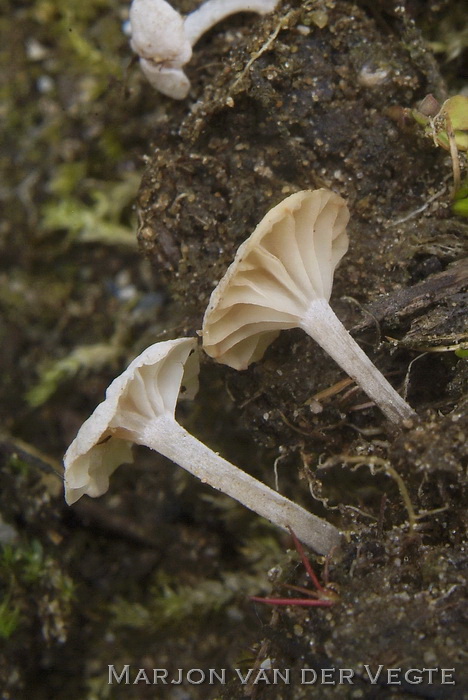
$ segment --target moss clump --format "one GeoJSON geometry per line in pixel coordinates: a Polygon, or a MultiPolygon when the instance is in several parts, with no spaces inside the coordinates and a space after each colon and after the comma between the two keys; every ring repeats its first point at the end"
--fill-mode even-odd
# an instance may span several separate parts
{"type": "Polygon", "coordinates": [[[64,642],[66,638],[66,625],[74,597],[74,586],[72,580],[60,569],[52,556],[45,553],[39,540],[33,540],[27,543],[4,546],[0,554],[0,574],[2,586],[5,591],[4,606],[7,600],[10,611],[10,637],[14,632],[21,633],[20,626],[26,624],[27,617],[40,617],[42,633],[46,641],[57,641],[64,642]],[[35,590],[34,603],[37,607],[32,616],[30,593],[35,590]]]}

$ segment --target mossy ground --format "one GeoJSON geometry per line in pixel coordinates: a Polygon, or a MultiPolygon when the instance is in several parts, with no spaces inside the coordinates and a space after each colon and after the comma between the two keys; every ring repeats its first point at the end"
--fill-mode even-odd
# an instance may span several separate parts
{"type": "MultiPolygon", "coordinates": [[[[3,14],[1,112],[5,125],[0,161],[4,215],[0,228],[1,489],[0,630],[3,698],[234,698],[246,696],[261,698],[388,698],[396,694],[385,687],[371,687],[361,678],[363,662],[394,667],[457,667],[457,687],[418,686],[420,697],[464,698],[468,692],[466,669],[463,664],[464,474],[467,457],[467,360],[453,351],[466,337],[466,279],[405,313],[404,291],[467,257],[467,224],[450,213],[450,161],[404,115],[429,91],[441,99],[462,87],[461,67],[467,48],[459,17],[464,3],[447,1],[402,3],[329,1],[283,4],[272,17],[237,16],[201,41],[188,68],[195,104],[171,101],[154,93],[131,62],[128,42],[120,29],[129,8],[116,0],[36,0],[30,3],[8,3],[3,14]],[[270,611],[248,601],[248,595],[283,594],[280,582],[307,583],[288,538],[153,454],[139,449],[133,466],[116,471],[107,496],[65,507],[61,487],[61,455],[112,379],[127,362],[152,341],[196,332],[213,285],[265,211],[291,191],[315,186],[330,186],[349,200],[351,249],[337,272],[332,306],[369,354],[418,411],[422,421],[398,433],[358,391],[348,388],[317,404],[313,395],[344,378],[338,367],[297,330],[283,334],[259,363],[243,374],[204,361],[200,394],[192,409],[182,408],[181,421],[226,457],[272,485],[275,463],[280,491],[346,530],[348,543],[329,562],[329,578],[339,588],[340,600],[330,609],[270,611]],[[355,668],[355,687],[269,686],[109,686],[107,665],[169,669],[252,667],[269,661],[278,668],[355,668]],[[394,300],[393,313],[380,315],[378,326],[365,323],[376,299],[386,293],[394,300]],[[421,38],[421,28],[437,52],[438,62],[421,38]]],[[[398,697],[413,697],[415,686],[397,688],[398,697]]],[[[189,0],[178,5],[186,12],[196,4],[189,0]]]]}

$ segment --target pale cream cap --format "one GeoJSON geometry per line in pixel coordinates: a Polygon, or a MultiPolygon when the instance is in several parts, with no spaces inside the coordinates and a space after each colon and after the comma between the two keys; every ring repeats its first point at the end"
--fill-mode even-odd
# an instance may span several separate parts
{"type": "Polygon", "coordinates": [[[198,388],[198,355],[194,351],[198,342],[193,338],[184,338],[157,343],[149,347],[134,360],[124,372],[111,383],[106,392],[106,398],[83,424],[64,456],[65,472],[65,497],[68,504],[72,504],[85,494],[94,497],[100,496],[108,490],[110,476],[121,463],[132,462],[131,444],[140,442],[148,423],[162,415],[174,415],[178,396],[193,398],[198,388]]]}
{"type": "Polygon", "coordinates": [[[347,226],[349,213],[346,203],[340,196],[326,189],[300,191],[286,198],[267,213],[251,235],[240,247],[233,262],[213,292],[203,320],[203,347],[206,352],[220,362],[239,370],[246,369],[250,363],[261,359],[267,347],[283,329],[298,327],[312,300],[319,299],[329,300],[333,282],[334,270],[348,248],[347,226]]]}

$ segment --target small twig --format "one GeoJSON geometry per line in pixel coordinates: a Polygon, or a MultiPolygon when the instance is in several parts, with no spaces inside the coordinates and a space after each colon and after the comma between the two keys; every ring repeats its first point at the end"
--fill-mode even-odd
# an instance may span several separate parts
{"type": "Polygon", "coordinates": [[[304,405],[308,405],[314,401],[321,401],[335,395],[340,392],[347,387],[354,383],[353,379],[349,378],[349,377],[339,381],[333,385],[322,390],[315,394],[310,398],[306,400],[304,405]]]}
{"type": "Polygon", "coordinates": [[[343,300],[351,302],[356,305],[363,314],[370,317],[374,323],[377,331],[377,344],[379,345],[381,342],[381,333],[380,324],[377,318],[356,299],[350,296],[343,296],[343,300]]]}
{"type": "Polygon", "coordinates": [[[364,511],[361,509],[355,506],[349,505],[344,505],[343,508],[347,510],[353,511],[364,517],[368,518],[374,521],[377,521],[377,518],[373,515],[364,511]]]}
{"type": "Polygon", "coordinates": [[[324,506],[328,510],[340,510],[340,505],[333,506],[329,505],[329,498],[319,496],[318,494],[314,492],[314,488],[315,484],[319,483],[318,480],[313,480],[308,473],[306,475],[309,486],[309,490],[313,498],[324,506]]]}
{"type": "Polygon", "coordinates": [[[323,440],[324,436],[320,432],[316,430],[308,431],[303,430],[299,428],[290,422],[283,413],[283,412],[277,409],[280,416],[284,423],[290,428],[299,434],[309,437],[315,437],[323,440]]]}
{"type": "Polygon", "coordinates": [[[354,405],[348,409],[352,412],[357,412],[361,411],[366,410],[375,406],[375,403],[372,401],[354,405]]]}
{"type": "Polygon", "coordinates": [[[420,354],[409,363],[407,371],[403,385],[403,397],[406,401],[409,387],[410,375],[412,367],[415,362],[423,357],[428,353],[425,352],[421,354],[420,354]]]}
{"type": "Polygon", "coordinates": [[[297,10],[291,10],[281,18],[277,26],[257,52],[252,55],[252,56],[241,73],[230,88],[230,92],[234,91],[237,86],[246,76],[254,62],[259,58],[270,48],[282,29],[286,28],[286,24],[293,15],[297,13],[297,10]]]}
{"type": "Polygon", "coordinates": [[[385,512],[387,501],[387,497],[386,493],[384,493],[381,499],[377,528],[381,535],[382,535],[383,529],[385,512]]]}
{"type": "Polygon", "coordinates": [[[452,164],[453,180],[453,191],[452,196],[456,193],[460,186],[461,177],[460,164],[458,154],[458,150],[452,123],[450,117],[447,113],[445,116],[445,125],[447,133],[452,164]]]}
{"type": "Polygon", "coordinates": [[[280,461],[284,459],[287,455],[287,449],[282,446],[279,447],[279,452],[280,452],[279,456],[275,459],[273,467],[275,478],[275,487],[276,491],[279,491],[279,484],[278,465],[280,461]]]}
{"type": "Polygon", "coordinates": [[[383,428],[380,426],[366,428],[362,428],[357,426],[347,421],[344,425],[347,427],[350,427],[358,432],[358,433],[367,437],[372,437],[376,435],[382,434],[383,428]]]}
{"type": "Polygon", "coordinates": [[[424,517],[424,515],[416,515],[415,511],[413,506],[407,489],[403,479],[387,460],[376,456],[355,456],[344,454],[331,458],[319,467],[321,470],[341,461],[347,464],[354,464],[356,469],[362,466],[370,467],[372,474],[375,467],[377,467],[393,478],[396,482],[406,509],[408,514],[408,518],[410,531],[414,530],[416,523],[419,518],[424,517]]]}
{"type": "MultiPolygon", "coordinates": [[[[253,665],[253,670],[258,671],[261,667],[264,660],[268,657],[271,646],[271,640],[268,639],[263,641],[253,665]]],[[[252,699],[250,700],[255,700],[260,687],[261,686],[255,683],[257,676],[255,672],[247,683],[244,692],[244,696],[252,699]]],[[[273,630],[277,626],[280,618],[277,610],[273,610],[270,622],[270,626],[273,630]]]]}
{"type": "MultiPolygon", "coordinates": [[[[352,511],[366,518],[377,521],[377,518],[373,515],[363,510],[358,507],[347,504],[340,504],[333,506],[329,504],[329,498],[320,495],[313,490],[317,484],[321,489],[322,485],[319,480],[314,478],[308,465],[308,457],[304,452],[300,452],[303,463],[303,468],[308,482],[310,494],[313,498],[324,506],[327,510],[352,511]]],[[[318,468],[327,468],[327,462],[321,463],[319,458],[318,468]]]]}
{"type": "Polygon", "coordinates": [[[424,204],[399,219],[388,222],[384,225],[385,228],[389,228],[404,223],[409,220],[415,217],[427,209],[431,203],[444,194],[447,188],[444,184],[444,187],[426,200],[424,204]]]}
{"type": "Polygon", "coordinates": [[[56,460],[49,456],[42,453],[35,447],[18,438],[0,433],[0,450],[12,456],[20,459],[30,466],[34,467],[47,474],[49,474],[61,482],[63,481],[63,466],[56,460]]]}

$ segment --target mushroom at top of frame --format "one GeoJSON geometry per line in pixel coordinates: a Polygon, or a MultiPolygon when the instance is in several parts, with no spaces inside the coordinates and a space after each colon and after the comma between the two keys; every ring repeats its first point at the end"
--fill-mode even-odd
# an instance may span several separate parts
{"type": "Polygon", "coordinates": [[[230,15],[241,12],[252,12],[264,14],[274,10],[280,0],[207,0],[191,13],[184,17],[165,0],[133,0],[130,10],[131,49],[139,56],[141,69],[150,83],[163,94],[178,100],[185,99],[190,91],[190,82],[182,68],[189,62],[192,55],[192,48],[202,35],[230,15]]]}

